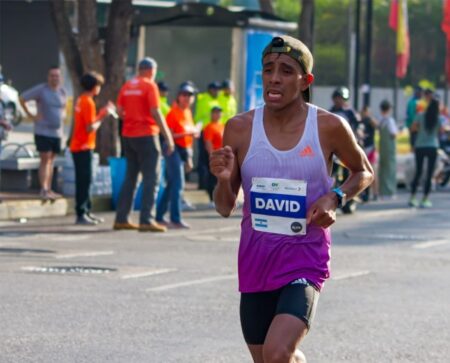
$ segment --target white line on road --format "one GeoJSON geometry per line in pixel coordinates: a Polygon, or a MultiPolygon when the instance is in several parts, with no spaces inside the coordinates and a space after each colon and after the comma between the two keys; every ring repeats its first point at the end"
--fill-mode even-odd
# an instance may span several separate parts
{"type": "Polygon", "coordinates": [[[347,279],[351,278],[364,276],[370,274],[371,272],[372,271],[364,270],[362,271],[358,271],[356,272],[339,275],[332,277],[331,279],[335,281],[347,279]]]}
{"type": "Polygon", "coordinates": [[[450,242],[449,240],[434,240],[432,241],[424,242],[415,244],[411,247],[413,248],[418,249],[424,249],[442,245],[449,244],[450,242]]]}
{"type": "Polygon", "coordinates": [[[239,237],[223,237],[211,235],[192,235],[190,236],[186,236],[187,239],[191,241],[199,241],[197,242],[206,241],[227,242],[237,242],[239,239],[239,237]]]}
{"type": "Polygon", "coordinates": [[[186,236],[202,234],[210,234],[228,232],[240,231],[240,226],[230,226],[228,227],[221,227],[208,229],[198,230],[190,230],[192,231],[188,232],[185,230],[170,230],[166,233],[160,234],[159,237],[167,237],[182,236],[186,236]]]}
{"type": "Polygon", "coordinates": [[[195,285],[202,284],[219,281],[235,279],[237,278],[237,277],[236,273],[232,275],[224,275],[207,278],[195,280],[188,281],[179,283],[164,285],[158,287],[152,288],[145,290],[148,292],[155,292],[168,290],[177,288],[182,287],[195,285]]]}
{"type": "Polygon", "coordinates": [[[112,251],[88,251],[86,252],[76,252],[63,254],[55,255],[54,257],[58,259],[66,259],[80,257],[90,257],[101,256],[112,255],[116,252],[112,251]]]}
{"type": "Polygon", "coordinates": [[[91,235],[68,235],[56,234],[51,237],[52,240],[57,241],[77,241],[89,239],[93,236],[91,235]]]}
{"type": "Polygon", "coordinates": [[[177,271],[177,269],[171,268],[167,268],[165,269],[156,269],[149,271],[141,272],[139,273],[129,274],[121,276],[121,279],[129,279],[146,277],[156,275],[172,272],[177,271]]]}

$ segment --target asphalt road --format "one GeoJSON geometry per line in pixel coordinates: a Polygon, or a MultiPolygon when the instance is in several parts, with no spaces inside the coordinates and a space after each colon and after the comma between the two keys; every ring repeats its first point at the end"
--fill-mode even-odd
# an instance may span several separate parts
{"type": "MultiPolygon", "coordinates": [[[[239,295],[237,291],[236,261],[239,233],[239,213],[234,217],[224,220],[209,210],[187,212],[186,219],[193,227],[188,231],[170,231],[164,234],[145,234],[132,231],[112,232],[112,213],[106,213],[107,223],[95,228],[73,226],[73,217],[29,221],[25,224],[6,222],[0,223],[0,363],[13,362],[191,362],[251,362],[241,335],[238,312],[239,295]]],[[[450,192],[433,193],[434,208],[427,210],[406,208],[406,194],[400,194],[397,200],[380,202],[362,206],[354,216],[340,216],[333,230],[332,277],[322,292],[314,325],[301,347],[310,363],[356,362],[447,362],[450,355],[450,200],[450,192]]]]}

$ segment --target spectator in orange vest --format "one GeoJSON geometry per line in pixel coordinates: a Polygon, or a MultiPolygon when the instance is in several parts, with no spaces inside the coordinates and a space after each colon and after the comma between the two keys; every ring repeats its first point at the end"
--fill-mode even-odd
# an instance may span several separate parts
{"type": "Polygon", "coordinates": [[[90,188],[92,180],[92,161],[93,151],[96,145],[96,133],[102,121],[114,107],[114,103],[110,102],[97,113],[94,97],[98,95],[104,82],[103,76],[95,72],[90,72],[83,75],[80,81],[83,91],[77,100],[75,108],[74,119],[74,126],[70,144],[70,150],[74,161],[76,192],[75,196],[76,202],[75,208],[76,212],[76,224],[85,225],[97,225],[95,224],[105,221],[91,213],[91,209],[90,188]]]}
{"type": "Polygon", "coordinates": [[[182,194],[184,187],[184,176],[185,170],[189,172],[193,166],[192,155],[193,139],[198,133],[194,125],[191,109],[190,109],[195,99],[196,87],[190,82],[183,82],[179,88],[177,98],[167,116],[167,122],[173,136],[175,144],[175,151],[170,155],[165,157],[165,162],[167,177],[167,182],[157,206],[156,220],[160,224],[165,224],[172,228],[189,228],[189,225],[184,222],[181,215],[182,199],[182,194]],[[169,208],[170,203],[170,222],[164,220],[164,216],[169,208]]]}
{"type": "MultiPolygon", "coordinates": [[[[212,152],[212,151],[220,149],[222,146],[223,135],[224,129],[224,125],[221,121],[222,115],[222,107],[214,106],[211,111],[211,120],[203,130],[203,140],[205,148],[209,156],[212,152]]],[[[207,186],[207,190],[210,200],[210,206],[213,207],[214,205],[213,196],[213,192],[215,187],[217,183],[217,178],[213,175],[209,169],[209,161],[208,163],[208,171],[207,186]]]]}
{"type": "Polygon", "coordinates": [[[160,130],[164,137],[167,155],[172,153],[174,148],[173,139],[160,109],[160,97],[158,87],[154,80],[157,70],[157,62],[151,58],[145,58],[139,62],[137,76],[125,83],[118,96],[118,110],[123,120],[123,128],[122,132],[125,156],[127,160],[127,168],[125,180],[119,198],[115,222],[113,228],[117,230],[124,230],[137,229],[142,232],[165,232],[167,228],[157,223],[153,216],[153,211],[156,190],[159,178],[161,148],[159,138],[160,130]],[[143,187],[139,225],[134,224],[129,220],[137,178],[140,172],[143,177],[142,181],[143,187]]]}

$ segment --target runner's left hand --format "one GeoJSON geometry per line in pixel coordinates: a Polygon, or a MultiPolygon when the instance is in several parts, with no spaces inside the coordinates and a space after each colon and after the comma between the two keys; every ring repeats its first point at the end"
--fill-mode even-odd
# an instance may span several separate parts
{"type": "Polygon", "coordinates": [[[311,222],[312,223],[321,227],[326,228],[333,224],[336,220],[336,201],[334,197],[334,193],[330,193],[323,196],[316,201],[308,210],[306,220],[308,226],[311,222]]]}

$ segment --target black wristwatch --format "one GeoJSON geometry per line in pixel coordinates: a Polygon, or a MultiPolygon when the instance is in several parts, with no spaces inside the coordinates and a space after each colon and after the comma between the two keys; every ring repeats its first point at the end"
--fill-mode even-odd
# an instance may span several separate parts
{"type": "Polygon", "coordinates": [[[335,187],[337,188],[332,189],[332,193],[333,191],[336,195],[338,200],[338,204],[337,206],[338,208],[342,208],[347,202],[347,196],[339,187],[335,187]]]}

